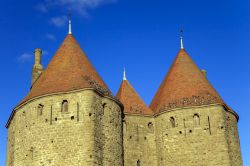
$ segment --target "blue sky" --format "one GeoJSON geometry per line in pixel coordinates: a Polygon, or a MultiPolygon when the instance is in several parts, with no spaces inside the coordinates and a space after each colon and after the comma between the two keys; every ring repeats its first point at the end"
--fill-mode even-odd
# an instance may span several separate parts
{"type": "Polygon", "coordinates": [[[0,66],[1,81],[0,110],[0,143],[1,149],[0,164],[5,166],[7,134],[7,130],[4,126],[13,108],[28,92],[31,80],[31,71],[33,63],[33,50],[38,47],[44,49],[43,66],[47,65],[67,33],[67,12],[71,10],[73,17],[73,34],[80,44],[97,70],[114,94],[116,94],[122,78],[122,70],[125,65],[127,72],[127,78],[148,105],[149,104],[171,64],[179,49],[179,29],[184,28],[184,46],[200,68],[207,70],[209,80],[223,98],[239,115],[240,119],[238,124],[244,165],[250,165],[250,142],[249,121],[250,79],[249,75],[250,71],[250,0],[215,0],[205,1],[191,0],[187,1],[183,0],[176,1],[160,0],[77,0],[73,2],[69,0],[11,0],[5,1],[1,0],[0,5],[0,53],[1,57],[0,66]]]}

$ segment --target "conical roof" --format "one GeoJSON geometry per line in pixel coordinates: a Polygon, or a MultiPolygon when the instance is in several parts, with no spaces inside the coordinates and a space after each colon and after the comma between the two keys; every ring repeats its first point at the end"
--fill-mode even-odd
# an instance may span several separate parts
{"type": "Polygon", "coordinates": [[[86,88],[93,88],[101,92],[106,95],[112,96],[111,92],[96,71],[81,48],[72,34],[68,34],[58,50],[48,65],[46,69],[40,76],[31,88],[29,93],[21,103],[22,103],[32,98],[43,95],[61,92],[66,92],[86,88]]]}
{"type": "Polygon", "coordinates": [[[127,80],[123,80],[121,84],[118,92],[116,97],[123,103],[124,107],[124,113],[131,114],[137,114],[148,115],[152,115],[153,113],[150,109],[144,102],[140,97],[138,94],[127,80]]]}
{"type": "Polygon", "coordinates": [[[223,101],[216,91],[212,86],[204,75],[196,65],[188,54],[183,48],[178,53],[176,58],[169,71],[167,75],[161,84],[156,94],[151,103],[150,107],[155,113],[166,111],[171,109],[184,107],[205,105],[221,103],[222,105],[223,101]]]}

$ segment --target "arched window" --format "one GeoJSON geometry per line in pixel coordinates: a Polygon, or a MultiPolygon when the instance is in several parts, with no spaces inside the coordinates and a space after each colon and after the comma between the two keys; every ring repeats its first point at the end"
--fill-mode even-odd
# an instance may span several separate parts
{"type": "Polygon", "coordinates": [[[68,101],[67,100],[63,100],[62,105],[62,112],[68,112],[68,101]]]}
{"type": "Polygon", "coordinates": [[[172,128],[176,127],[175,118],[174,117],[170,117],[170,124],[172,128]]]}
{"type": "Polygon", "coordinates": [[[37,107],[37,115],[39,115],[39,116],[43,114],[43,107],[45,107],[41,104],[40,103],[37,107]]]}
{"type": "Polygon", "coordinates": [[[196,126],[200,125],[200,118],[198,114],[194,114],[193,118],[194,122],[195,127],[196,126]]]}
{"type": "Polygon", "coordinates": [[[137,160],[137,166],[140,166],[140,160],[137,160]]]}

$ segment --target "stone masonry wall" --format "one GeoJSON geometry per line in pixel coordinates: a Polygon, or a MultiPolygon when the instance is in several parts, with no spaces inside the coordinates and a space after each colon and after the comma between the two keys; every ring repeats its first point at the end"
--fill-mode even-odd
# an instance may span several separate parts
{"type": "Polygon", "coordinates": [[[91,90],[85,90],[76,92],[46,96],[34,100],[25,105],[17,110],[8,129],[7,161],[6,166],[72,166],[85,165],[122,166],[124,161],[124,166],[136,166],[138,162],[144,166],[178,166],[182,165],[189,166],[212,166],[216,165],[225,166],[241,166],[242,164],[238,134],[236,117],[231,113],[225,111],[224,107],[219,105],[177,109],[170,112],[163,113],[154,117],[149,117],[137,115],[125,115],[122,126],[122,114],[120,106],[114,101],[108,98],[103,97],[91,90]],[[61,106],[65,99],[68,103],[66,107],[61,106]],[[69,110],[64,112],[62,108],[66,108],[69,110]]]}
{"type": "MultiPolygon", "coordinates": [[[[158,166],[165,166],[169,165],[174,166],[178,166],[182,165],[189,166],[229,166],[234,165],[241,166],[240,161],[238,164],[234,164],[230,159],[230,153],[237,153],[234,155],[238,156],[238,151],[229,148],[227,139],[228,135],[225,129],[226,121],[224,117],[227,113],[222,106],[216,106],[200,107],[183,109],[179,109],[164,113],[160,115],[155,118],[156,124],[156,142],[158,158],[158,166]]],[[[237,132],[237,128],[235,128],[237,122],[234,120],[230,123],[233,130],[231,131],[237,132]]],[[[236,149],[240,147],[234,148],[236,149]]]]}
{"type": "Polygon", "coordinates": [[[117,104],[106,99],[104,99],[102,103],[103,109],[103,120],[102,118],[103,124],[103,130],[102,128],[103,134],[103,139],[104,143],[103,150],[103,165],[106,166],[112,166],[110,165],[119,166],[123,166],[123,144],[122,139],[123,141],[122,118],[122,113],[120,108],[117,104]]]}
{"type": "Polygon", "coordinates": [[[84,90],[65,94],[61,94],[42,97],[31,101],[17,110],[8,129],[8,133],[7,166],[54,166],[105,165],[122,165],[123,161],[122,156],[122,132],[121,109],[113,100],[103,97],[102,97],[92,90],[84,90]],[[68,104],[64,108],[69,110],[62,113],[62,101],[67,100],[68,104]],[[109,110],[104,109],[103,102],[109,107],[109,110]],[[40,103],[42,106],[38,107],[40,103]]]}
{"type": "Polygon", "coordinates": [[[157,165],[155,137],[155,125],[154,118],[152,117],[147,117],[136,115],[125,115],[123,131],[124,136],[123,140],[124,146],[124,165],[127,166],[136,166],[138,161],[142,166],[155,166],[157,165]]]}
{"type": "Polygon", "coordinates": [[[239,139],[238,132],[237,124],[237,120],[235,116],[228,112],[226,112],[225,117],[226,124],[224,129],[226,133],[227,141],[229,150],[229,154],[232,166],[241,166],[242,164],[242,159],[241,155],[239,139]]]}

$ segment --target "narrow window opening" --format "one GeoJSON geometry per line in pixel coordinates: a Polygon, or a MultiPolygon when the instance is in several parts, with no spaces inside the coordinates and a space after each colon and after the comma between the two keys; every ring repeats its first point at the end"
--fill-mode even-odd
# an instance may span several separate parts
{"type": "Polygon", "coordinates": [[[37,115],[40,116],[44,113],[43,112],[44,105],[40,104],[37,106],[37,115]]]}
{"type": "Polygon", "coordinates": [[[195,127],[196,126],[200,125],[200,118],[198,114],[194,114],[193,118],[194,122],[195,127]]]}
{"type": "Polygon", "coordinates": [[[137,166],[140,166],[140,160],[137,160],[137,166]]]}
{"type": "Polygon", "coordinates": [[[30,149],[31,156],[30,154],[32,160],[33,160],[34,154],[34,148],[32,146],[30,149]]]}
{"type": "Polygon", "coordinates": [[[74,116],[71,116],[71,120],[74,120],[74,116]]]}
{"type": "Polygon", "coordinates": [[[175,118],[174,117],[170,117],[170,123],[172,128],[176,127],[175,118]]]}
{"type": "Polygon", "coordinates": [[[152,122],[149,122],[147,126],[148,126],[149,132],[153,133],[154,131],[154,127],[152,122]]]}
{"type": "Polygon", "coordinates": [[[62,112],[68,112],[68,101],[67,100],[63,100],[62,105],[62,112]]]}
{"type": "Polygon", "coordinates": [[[153,123],[151,122],[148,123],[148,128],[151,129],[153,128],[153,123]]]}
{"type": "Polygon", "coordinates": [[[103,116],[105,112],[105,108],[107,104],[105,103],[103,103],[102,106],[102,112],[103,116]]]}

